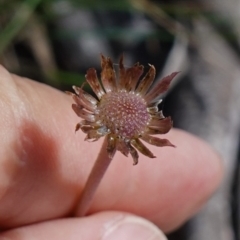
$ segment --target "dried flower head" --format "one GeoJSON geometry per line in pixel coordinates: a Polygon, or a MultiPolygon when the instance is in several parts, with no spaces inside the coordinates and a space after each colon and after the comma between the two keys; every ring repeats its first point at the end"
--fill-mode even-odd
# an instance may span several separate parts
{"type": "Polygon", "coordinates": [[[87,93],[81,88],[73,86],[76,94],[70,93],[75,101],[72,107],[76,114],[83,119],[76,127],[76,131],[80,129],[86,134],[85,140],[95,141],[106,135],[108,143],[107,151],[110,158],[112,158],[117,150],[126,156],[130,153],[133,159],[134,165],[138,164],[138,154],[137,150],[143,154],[151,158],[155,157],[151,151],[144,145],[140,139],[150,144],[157,146],[175,146],[166,139],[157,138],[151,135],[168,133],[172,126],[172,122],[170,117],[164,118],[162,111],[158,111],[158,104],[162,101],[161,96],[168,88],[172,79],[176,76],[178,72],[174,72],[170,75],[163,78],[154,88],[150,89],[155,77],[155,68],[151,64],[149,70],[143,79],[139,80],[143,72],[143,66],[138,63],[132,67],[125,69],[123,62],[123,55],[120,59],[119,64],[119,75],[117,80],[112,61],[110,58],[101,55],[101,83],[98,79],[96,70],[92,68],[88,69],[86,76],[86,80],[96,95],[96,98],[87,93]]]}

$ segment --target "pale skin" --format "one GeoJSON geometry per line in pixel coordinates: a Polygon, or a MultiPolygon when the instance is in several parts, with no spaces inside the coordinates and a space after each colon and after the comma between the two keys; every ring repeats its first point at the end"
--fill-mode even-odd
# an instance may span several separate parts
{"type": "MultiPolygon", "coordinates": [[[[158,158],[150,159],[141,155],[137,166],[132,166],[132,159],[117,153],[102,181],[97,191],[87,217],[73,217],[69,215],[74,208],[85,182],[102,144],[102,140],[92,143],[84,141],[84,134],[80,132],[74,133],[75,124],[80,120],[71,109],[72,99],[64,93],[42,84],[10,74],[0,66],[0,104],[1,108],[0,127],[0,219],[0,240],[7,238],[15,240],[33,239],[81,239],[85,240],[98,239],[107,239],[111,228],[115,229],[118,223],[128,224],[133,222],[140,217],[143,224],[153,223],[166,233],[175,229],[196,213],[219,186],[223,174],[223,170],[220,158],[205,142],[183,131],[174,129],[162,137],[167,138],[178,147],[174,148],[169,147],[159,148],[152,146],[147,146],[158,158]]],[[[139,231],[130,224],[124,234],[113,234],[110,239],[151,239],[138,237],[139,231]]],[[[164,239],[164,236],[153,227],[155,232],[155,239],[164,239]]]]}

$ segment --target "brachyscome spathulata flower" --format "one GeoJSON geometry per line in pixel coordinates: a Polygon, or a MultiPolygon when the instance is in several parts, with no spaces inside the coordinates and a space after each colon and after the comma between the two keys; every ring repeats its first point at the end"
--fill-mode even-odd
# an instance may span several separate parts
{"type": "Polygon", "coordinates": [[[149,65],[149,70],[143,78],[139,80],[144,71],[144,67],[138,63],[129,68],[125,68],[123,62],[123,55],[120,59],[119,63],[118,78],[114,69],[112,59],[101,55],[101,81],[99,81],[95,68],[88,69],[86,76],[86,80],[91,87],[96,97],[89,94],[79,87],[73,86],[76,94],[71,94],[75,103],[72,107],[76,114],[83,119],[76,127],[76,131],[80,129],[86,134],[85,140],[91,141],[95,141],[102,137],[107,137],[107,148],[108,156],[112,158],[117,150],[126,156],[130,153],[133,159],[134,166],[138,163],[138,151],[151,158],[155,157],[153,153],[143,144],[141,140],[153,145],[161,147],[166,146],[175,146],[168,140],[155,137],[152,135],[168,133],[172,126],[172,121],[170,117],[164,117],[163,113],[157,108],[162,99],[162,94],[168,89],[172,79],[179,73],[175,72],[165,77],[152,88],[151,87],[155,77],[155,69],[153,65],[149,65]]]}

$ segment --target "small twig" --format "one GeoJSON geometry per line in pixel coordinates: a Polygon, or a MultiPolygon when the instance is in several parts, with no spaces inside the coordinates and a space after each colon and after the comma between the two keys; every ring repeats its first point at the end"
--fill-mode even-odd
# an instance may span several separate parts
{"type": "Polygon", "coordinates": [[[113,157],[110,157],[107,152],[107,138],[105,138],[105,139],[102,146],[98,156],[93,167],[89,176],[82,192],[79,199],[78,204],[75,209],[74,211],[74,215],[77,216],[84,216],[87,212],[92,202],[93,198],[98,186],[100,183],[113,157]]]}

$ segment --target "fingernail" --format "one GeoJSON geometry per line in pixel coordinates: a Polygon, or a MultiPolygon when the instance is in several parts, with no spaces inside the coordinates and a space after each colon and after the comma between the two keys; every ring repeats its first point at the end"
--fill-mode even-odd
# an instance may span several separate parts
{"type": "Polygon", "coordinates": [[[105,233],[102,239],[105,240],[131,240],[135,239],[142,240],[167,240],[167,239],[161,231],[161,230],[156,227],[155,225],[148,221],[139,217],[128,216],[119,219],[111,224],[108,225],[106,229],[105,233]]]}

